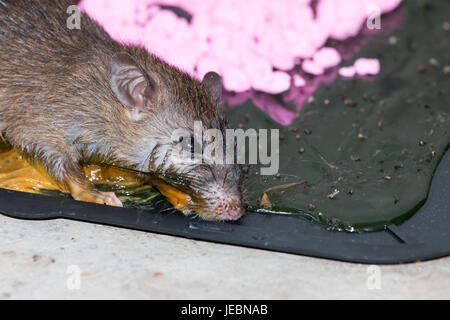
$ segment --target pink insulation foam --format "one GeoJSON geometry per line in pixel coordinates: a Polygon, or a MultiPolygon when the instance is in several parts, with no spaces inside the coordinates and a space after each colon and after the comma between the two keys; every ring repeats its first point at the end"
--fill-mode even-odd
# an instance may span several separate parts
{"type": "Polygon", "coordinates": [[[379,73],[380,71],[380,63],[378,59],[377,59],[360,58],[355,61],[354,66],[355,70],[358,75],[375,75],[379,73]]]}
{"type": "MultiPolygon", "coordinates": [[[[358,34],[375,6],[383,13],[393,10],[400,4],[402,0],[318,0],[314,11],[309,0],[209,0],[83,0],[80,5],[85,12],[101,24],[114,39],[123,42],[143,46],[153,53],[200,79],[209,71],[214,70],[222,75],[225,90],[240,92],[252,89],[274,94],[283,92],[289,89],[292,83],[298,87],[304,85],[302,77],[291,79],[289,72],[298,62],[306,73],[315,76],[321,75],[329,68],[338,66],[341,62],[341,55],[333,48],[324,46],[328,39],[343,40],[358,34]],[[160,9],[161,4],[177,6],[189,13],[192,17],[190,22],[170,11],[160,9]]],[[[377,74],[380,68],[378,60],[370,60],[358,59],[351,68],[341,68],[339,72],[342,76],[377,74]]]]}
{"type": "Polygon", "coordinates": [[[349,66],[347,67],[343,67],[339,69],[339,74],[343,77],[354,77],[356,73],[355,67],[353,66],[349,66]]]}

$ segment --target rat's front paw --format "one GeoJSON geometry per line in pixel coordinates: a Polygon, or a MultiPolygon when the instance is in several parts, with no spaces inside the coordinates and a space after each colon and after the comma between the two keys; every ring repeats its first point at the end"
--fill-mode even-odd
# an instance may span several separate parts
{"type": "Polygon", "coordinates": [[[83,192],[77,195],[74,195],[73,198],[80,201],[93,202],[93,203],[104,204],[112,206],[124,207],[123,206],[121,202],[115,194],[114,192],[104,192],[96,191],[94,192],[83,192]]]}

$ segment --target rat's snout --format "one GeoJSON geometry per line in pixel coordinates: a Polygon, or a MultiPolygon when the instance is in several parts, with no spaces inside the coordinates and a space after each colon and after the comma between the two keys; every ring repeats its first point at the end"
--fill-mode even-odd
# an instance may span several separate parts
{"type": "Polygon", "coordinates": [[[240,200],[234,199],[226,200],[228,199],[220,199],[217,204],[215,209],[216,215],[214,220],[223,221],[233,221],[239,219],[245,212],[242,204],[240,200]]]}
{"type": "Polygon", "coordinates": [[[168,200],[174,207],[181,211],[187,216],[193,213],[197,214],[200,218],[211,221],[234,221],[239,219],[245,212],[241,192],[237,190],[225,190],[214,185],[208,187],[203,189],[209,191],[198,193],[198,191],[186,189],[182,191],[160,179],[154,178],[148,181],[159,190],[168,200]]]}
{"type": "Polygon", "coordinates": [[[207,205],[203,211],[199,215],[207,220],[222,221],[231,221],[238,220],[245,212],[241,193],[237,189],[233,190],[225,190],[220,187],[210,186],[211,193],[209,195],[206,200],[207,205]]]}

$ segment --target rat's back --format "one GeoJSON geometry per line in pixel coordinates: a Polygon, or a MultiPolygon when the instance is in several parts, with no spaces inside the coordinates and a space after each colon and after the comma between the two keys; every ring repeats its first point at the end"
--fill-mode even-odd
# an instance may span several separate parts
{"type": "Polygon", "coordinates": [[[53,108],[68,103],[68,96],[76,92],[87,91],[82,88],[86,81],[75,78],[80,74],[80,69],[88,63],[93,66],[96,59],[102,59],[98,55],[91,59],[93,50],[101,51],[108,55],[106,48],[114,49],[117,45],[106,33],[84,14],[80,15],[81,20],[80,26],[83,30],[71,29],[66,25],[71,14],[66,12],[71,4],[62,0],[0,0],[0,120],[0,130],[4,129],[6,123],[20,123],[23,118],[32,116],[33,108],[38,106],[41,111],[48,106],[46,113],[52,113],[56,118],[60,113],[53,108]]]}
{"type": "Polygon", "coordinates": [[[23,78],[31,79],[35,73],[51,74],[53,68],[55,72],[65,67],[71,67],[81,52],[90,51],[94,46],[102,49],[106,46],[110,46],[114,43],[104,31],[82,13],[80,26],[83,32],[72,30],[66,25],[70,15],[67,11],[70,4],[63,0],[41,0],[37,1],[31,0],[0,0],[0,80],[7,78],[13,79],[18,73],[23,78]]]}
{"type": "Polygon", "coordinates": [[[75,50],[86,49],[78,47],[81,43],[86,44],[86,42],[94,43],[105,42],[111,43],[109,36],[100,28],[83,14],[80,17],[80,25],[84,30],[82,39],[78,38],[80,33],[73,30],[68,25],[69,18],[73,12],[67,10],[71,4],[63,0],[41,0],[37,1],[31,0],[0,0],[0,34],[2,55],[0,58],[4,59],[7,55],[12,58],[14,54],[23,55],[23,51],[26,50],[44,54],[45,51],[55,54],[63,48],[75,50]]]}

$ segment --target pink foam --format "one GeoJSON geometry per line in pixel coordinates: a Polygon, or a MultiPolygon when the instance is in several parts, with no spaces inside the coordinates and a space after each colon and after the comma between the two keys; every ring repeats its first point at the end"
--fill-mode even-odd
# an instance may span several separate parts
{"type": "Polygon", "coordinates": [[[304,78],[297,74],[294,74],[293,77],[293,82],[295,87],[301,87],[306,85],[306,82],[304,78]]]}
{"type": "Polygon", "coordinates": [[[262,77],[252,83],[254,89],[265,92],[275,94],[289,90],[290,84],[290,77],[287,73],[280,71],[276,71],[265,77],[262,77]]]}
{"type": "Polygon", "coordinates": [[[222,73],[220,69],[220,66],[218,62],[215,58],[208,55],[201,56],[197,63],[197,75],[198,73],[200,79],[203,79],[204,75],[210,71],[214,71],[220,74],[222,73]]]}
{"type": "Polygon", "coordinates": [[[347,38],[355,36],[360,30],[366,18],[366,8],[364,2],[360,0],[320,0],[317,6],[317,13],[319,22],[325,27],[328,28],[330,37],[337,40],[343,40],[347,38]]]}
{"type": "Polygon", "coordinates": [[[339,54],[336,49],[328,47],[324,47],[315,52],[313,59],[315,64],[320,66],[325,69],[328,68],[333,67],[337,65],[341,62],[341,58],[339,54]]]}
{"type": "MultiPolygon", "coordinates": [[[[329,38],[343,40],[358,34],[369,15],[368,8],[377,5],[381,13],[392,11],[403,1],[399,0],[317,0],[316,15],[310,5],[311,0],[281,0],[276,2],[269,0],[82,0],[80,7],[103,26],[108,33],[116,40],[136,45],[141,45],[157,55],[200,79],[210,70],[217,71],[223,76],[225,89],[239,92],[254,89],[272,93],[279,93],[288,89],[291,83],[302,83],[299,79],[291,81],[290,76],[285,72],[290,70],[303,59],[302,70],[314,76],[321,75],[326,69],[338,66],[342,59],[335,49],[323,46],[329,38]],[[192,18],[190,23],[169,11],[160,9],[159,4],[178,6],[191,14],[192,18]]],[[[355,69],[358,74],[376,74],[380,69],[373,60],[355,63],[355,69]]],[[[349,70],[341,69],[340,73],[349,74],[349,70]]]]}
{"type": "Polygon", "coordinates": [[[313,75],[319,75],[323,74],[324,70],[324,69],[321,65],[317,64],[314,60],[304,60],[302,64],[302,69],[306,72],[313,75]]]}
{"type": "Polygon", "coordinates": [[[240,66],[232,65],[228,65],[222,70],[223,80],[223,85],[226,90],[233,91],[245,91],[250,89],[251,85],[249,80],[242,68],[240,66]]]}
{"type": "MultiPolygon", "coordinates": [[[[377,7],[380,9],[380,13],[386,13],[391,11],[395,9],[401,4],[402,0],[361,0],[364,2],[366,9],[372,7],[377,7]]],[[[367,17],[369,14],[368,12],[367,17]]]]}
{"type": "Polygon", "coordinates": [[[356,75],[362,76],[369,75],[377,75],[380,71],[380,63],[378,59],[358,58],[352,66],[344,67],[339,68],[339,74],[344,77],[353,77],[356,75]]]}
{"type": "Polygon", "coordinates": [[[339,74],[340,75],[344,77],[354,77],[354,76],[356,73],[355,67],[354,66],[350,66],[348,67],[341,67],[338,72],[339,74]]]}
{"type": "Polygon", "coordinates": [[[379,73],[380,69],[380,63],[378,59],[377,59],[360,58],[355,61],[354,66],[355,69],[357,74],[362,76],[363,75],[375,75],[379,73]]]}

